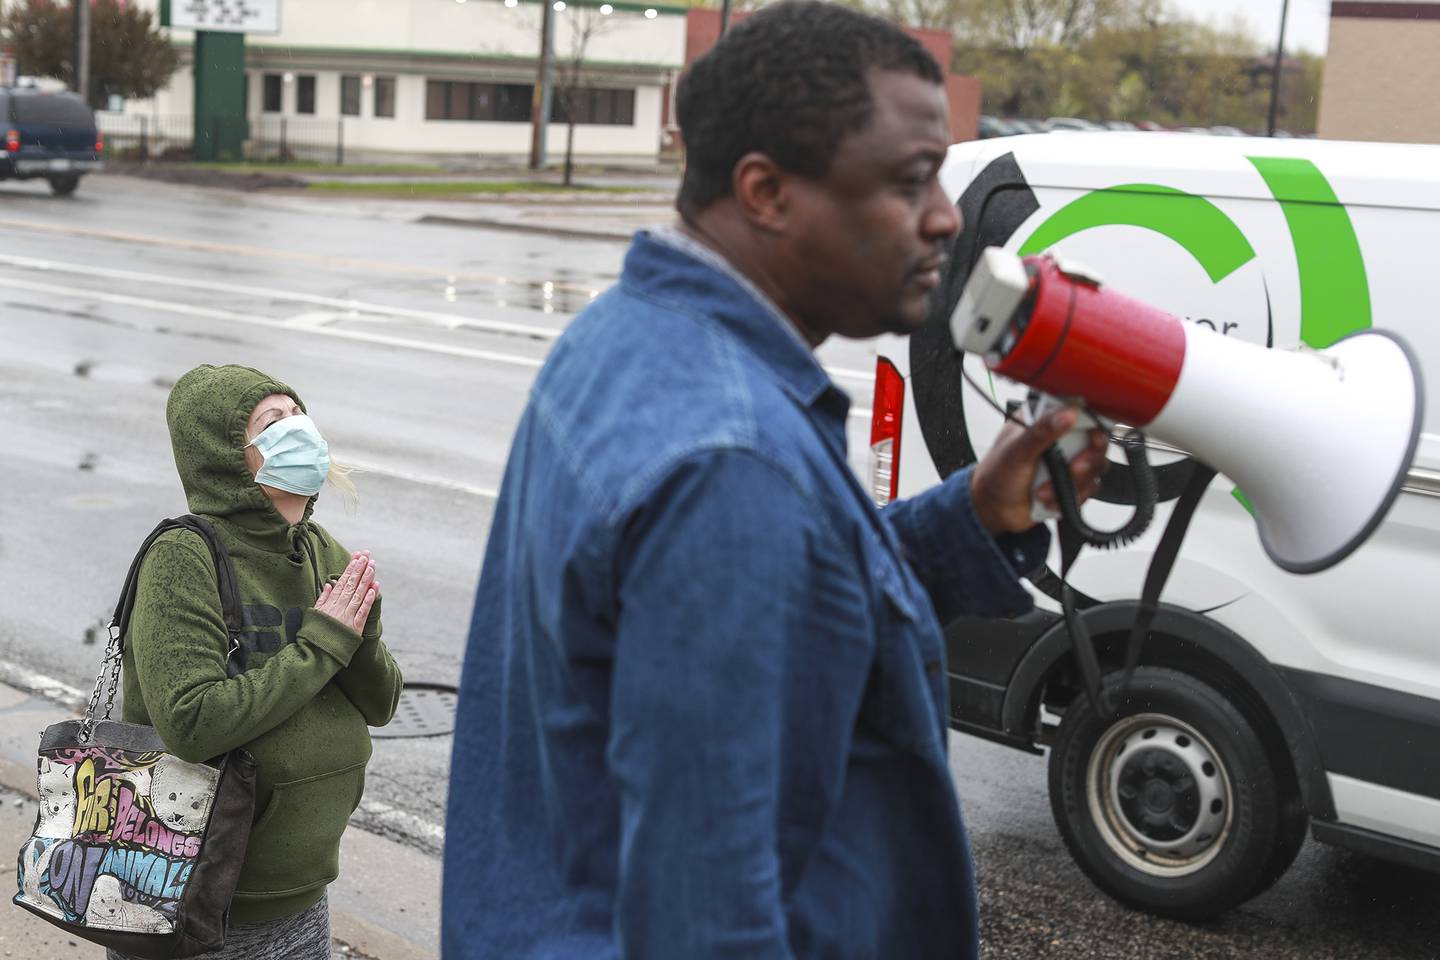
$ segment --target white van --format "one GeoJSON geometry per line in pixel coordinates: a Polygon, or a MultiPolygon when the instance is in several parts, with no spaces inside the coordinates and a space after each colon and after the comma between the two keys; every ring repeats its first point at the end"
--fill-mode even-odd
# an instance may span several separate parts
{"type": "MultiPolygon", "coordinates": [[[[1102,890],[1135,907],[1186,920],[1212,916],[1266,889],[1291,863],[1309,828],[1315,839],[1422,867],[1440,867],[1440,439],[1425,432],[1400,499],[1370,541],[1342,564],[1311,577],[1284,573],[1267,559],[1242,496],[1222,476],[1211,484],[1182,548],[1124,708],[1117,719],[1099,720],[1084,695],[1058,605],[1058,555],[1029,581],[1038,610],[1014,621],[966,620],[947,630],[953,728],[1036,753],[1049,750],[1049,793],[1057,825],[1077,862],[1102,890]]],[[[1411,343],[1428,375],[1427,425],[1434,425],[1440,366],[1440,147],[1115,133],[989,139],[953,147],[940,177],[965,219],[927,328],[912,337],[879,340],[870,480],[877,501],[914,494],[975,459],[999,430],[1000,417],[961,380],[962,366],[1000,401],[1023,395],[953,348],[947,322],[973,263],[988,245],[1023,254],[1052,249],[1124,291],[1220,333],[1277,348],[1324,345],[1369,326],[1397,331],[1411,343]]],[[[1149,559],[1192,464],[1174,452],[1155,456],[1162,503],[1149,533],[1127,550],[1083,552],[1070,578],[1108,671],[1116,671],[1149,559]]],[[[1117,463],[1085,515],[1097,527],[1116,528],[1129,516],[1134,490],[1128,468],[1117,463]]]]}

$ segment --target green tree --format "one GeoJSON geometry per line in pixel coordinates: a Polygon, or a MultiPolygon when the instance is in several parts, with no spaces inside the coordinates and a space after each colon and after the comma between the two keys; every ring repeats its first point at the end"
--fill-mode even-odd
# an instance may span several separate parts
{"type": "MultiPolygon", "coordinates": [[[[178,67],[179,54],[158,27],[152,13],[122,0],[91,0],[91,87],[86,96],[92,106],[100,107],[112,93],[129,98],[149,98],[165,87],[178,67]]],[[[56,78],[73,85],[73,7],[48,0],[26,0],[10,5],[0,17],[0,37],[15,49],[19,74],[56,78]]]]}

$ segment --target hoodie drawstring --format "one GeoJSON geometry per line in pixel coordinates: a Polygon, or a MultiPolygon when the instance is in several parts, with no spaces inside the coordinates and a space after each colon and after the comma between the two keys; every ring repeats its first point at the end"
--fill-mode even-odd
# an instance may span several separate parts
{"type": "Polygon", "coordinates": [[[303,562],[302,555],[309,560],[315,596],[318,598],[324,587],[324,582],[319,570],[318,558],[311,540],[311,534],[323,541],[323,535],[306,520],[295,525],[292,544],[296,551],[290,556],[293,562],[303,562]]]}

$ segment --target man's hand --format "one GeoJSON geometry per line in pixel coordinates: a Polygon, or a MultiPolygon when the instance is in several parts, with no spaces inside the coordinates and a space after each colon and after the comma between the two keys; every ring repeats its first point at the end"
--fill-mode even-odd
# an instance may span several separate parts
{"type": "MultiPolygon", "coordinates": [[[[983,527],[992,535],[1023,532],[1036,524],[1032,517],[1032,487],[1043,452],[1075,426],[1077,415],[1074,409],[1064,409],[1027,428],[1013,422],[1007,422],[989,451],[976,467],[971,477],[971,496],[975,511],[983,527]]],[[[1108,439],[1104,430],[1091,430],[1091,446],[1071,461],[1070,468],[1078,500],[1082,503],[1099,489],[1100,478],[1110,467],[1105,455],[1108,439]]],[[[1046,481],[1035,493],[1035,499],[1050,510],[1059,509],[1052,484],[1046,481]]]]}

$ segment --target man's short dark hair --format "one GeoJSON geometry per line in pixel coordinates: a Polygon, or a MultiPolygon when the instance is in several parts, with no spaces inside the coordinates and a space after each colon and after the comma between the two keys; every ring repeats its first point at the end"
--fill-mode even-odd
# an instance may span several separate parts
{"type": "Polygon", "coordinates": [[[697,61],[681,81],[677,96],[677,116],[688,159],[676,206],[683,214],[694,214],[731,193],[734,165],[749,152],[762,152],[787,171],[811,178],[824,177],[844,136],[866,128],[874,113],[866,73],[875,69],[908,73],[937,84],[943,83],[942,69],[918,41],[890,22],[819,0],[789,0],[758,12],[728,32],[715,47],[697,61]]]}

